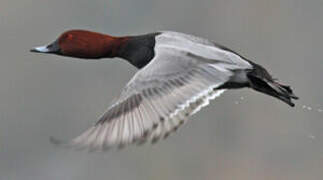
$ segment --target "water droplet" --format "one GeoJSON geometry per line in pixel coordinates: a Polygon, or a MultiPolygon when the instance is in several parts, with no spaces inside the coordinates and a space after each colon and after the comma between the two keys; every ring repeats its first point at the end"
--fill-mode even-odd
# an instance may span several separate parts
{"type": "Polygon", "coordinates": [[[239,103],[239,101],[235,101],[235,104],[238,105],[239,103]]]}
{"type": "Polygon", "coordinates": [[[316,137],[314,135],[310,134],[309,136],[308,134],[308,138],[312,139],[313,141],[316,137]]]}
{"type": "Polygon", "coordinates": [[[244,97],[242,96],[239,98],[242,100],[244,100],[244,97]]]}
{"type": "Polygon", "coordinates": [[[309,111],[315,110],[314,111],[316,112],[323,113],[323,107],[319,104],[317,104],[312,106],[302,105],[302,109],[309,111]]]}

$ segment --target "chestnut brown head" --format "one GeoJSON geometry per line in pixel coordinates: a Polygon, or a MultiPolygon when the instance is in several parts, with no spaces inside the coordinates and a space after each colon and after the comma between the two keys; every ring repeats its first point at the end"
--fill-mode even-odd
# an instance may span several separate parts
{"type": "Polygon", "coordinates": [[[59,38],[49,45],[37,47],[32,49],[31,48],[31,52],[55,54],[65,56],[73,57],[90,59],[94,59],[108,57],[115,57],[120,46],[127,38],[120,38],[94,32],[83,30],[71,30],[66,32],[59,36],[59,38]]]}

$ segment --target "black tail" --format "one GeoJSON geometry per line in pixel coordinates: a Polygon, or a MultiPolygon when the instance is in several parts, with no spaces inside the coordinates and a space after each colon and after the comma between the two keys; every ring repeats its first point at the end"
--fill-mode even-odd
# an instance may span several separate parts
{"type": "Polygon", "coordinates": [[[249,80],[250,86],[251,88],[255,89],[255,90],[266,94],[277,98],[288,104],[292,107],[296,105],[292,102],[292,99],[299,99],[293,93],[292,89],[288,86],[280,84],[274,79],[272,77],[263,67],[254,63],[250,62],[253,66],[254,67],[252,71],[248,72],[247,76],[249,80]]]}

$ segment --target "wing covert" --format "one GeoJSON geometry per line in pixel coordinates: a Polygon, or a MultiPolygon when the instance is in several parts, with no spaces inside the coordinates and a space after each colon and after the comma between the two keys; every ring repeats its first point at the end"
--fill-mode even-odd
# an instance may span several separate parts
{"type": "Polygon", "coordinates": [[[166,138],[172,132],[177,130],[179,126],[185,123],[187,118],[208,104],[210,100],[220,95],[224,90],[215,89],[229,80],[232,75],[231,71],[225,68],[227,65],[220,61],[214,61],[210,62],[196,56],[190,56],[188,52],[168,49],[170,47],[159,47],[155,58],[147,65],[142,69],[136,73],[122,91],[118,99],[99,120],[95,125],[76,138],[69,142],[68,146],[83,148],[88,148],[92,150],[103,151],[115,146],[122,147],[128,144],[141,144],[147,141],[156,142],[161,138],[166,138]]]}

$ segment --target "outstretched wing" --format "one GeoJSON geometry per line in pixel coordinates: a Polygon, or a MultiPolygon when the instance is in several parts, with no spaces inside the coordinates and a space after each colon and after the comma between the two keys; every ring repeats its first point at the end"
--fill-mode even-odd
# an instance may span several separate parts
{"type": "Polygon", "coordinates": [[[237,65],[217,60],[212,60],[201,57],[186,51],[178,50],[173,50],[172,47],[164,46],[159,48],[153,60],[136,74],[124,88],[119,98],[98,121],[95,125],[67,144],[73,147],[88,148],[91,150],[103,151],[115,146],[122,147],[125,145],[134,143],[139,144],[143,143],[147,141],[156,142],[161,138],[165,138],[172,132],[185,122],[189,116],[195,113],[208,104],[210,100],[220,95],[223,91],[216,88],[228,81],[233,74],[229,67],[233,67],[237,65]]]}

